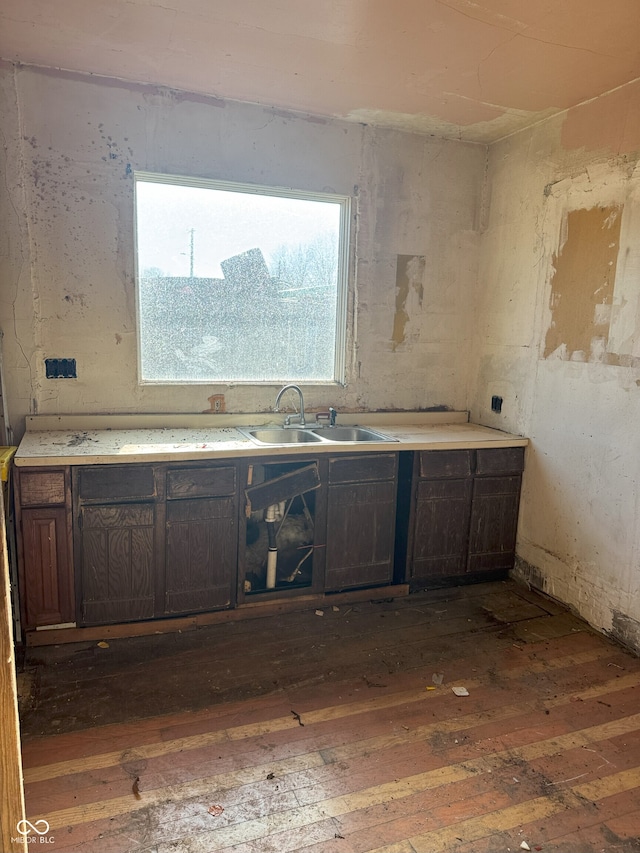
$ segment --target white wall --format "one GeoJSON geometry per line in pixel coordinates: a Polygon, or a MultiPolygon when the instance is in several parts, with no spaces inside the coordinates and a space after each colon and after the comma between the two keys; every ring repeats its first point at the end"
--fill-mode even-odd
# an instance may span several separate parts
{"type": "Polygon", "coordinates": [[[574,607],[592,623],[640,649],[640,363],[640,176],[637,164],[640,148],[640,86],[629,86],[626,91],[600,100],[497,144],[490,149],[488,179],[491,192],[481,250],[476,348],[477,363],[470,399],[471,420],[529,435],[518,545],[520,576],[574,607]],[[606,243],[617,256],[613,294],[598,271],[583,270],[578,281],[568,273],[560,284],[555,269],[581,236],[566,232],[569,210],[622,208],[620,243],[602,233],[578,246],[577,264],[593,250],[593,242],[606,243]],[[551,309],[573,289],[584,290],[584,299],[596,301],[592,329],[586,329],[584,350],[571,353],[562,348],[545,358],[545,337],[551,324],[560,322],[551,309]],[[505,398],[501,415],[490,412],[491,395],[505,398]]]}
{"type": "Polygon", "coordinates": [[[27,413],[126,412],[201,412],[209,407],[208,396],[225,393],[227,412],[247,412],[271,409],[275,388],[236,386],[140,386],[137,381],[134,275],[132,170],[142,170],[356,195],[356,289],[351,292],[351,337],[347,388],[309,388],[305,395],[309,407],[332,405],[344,410],[427,408],[442,405],[461,410],[466,406],[469,365],[467,360],[476,277],[479,236],[476,222],[486,157],[485,148],[352,124],[287,114],[263,108],[62,73],[0,66],[0,107],[4,116],[7,194],[0,200],[4,236],[0,248],[3,287],[0,302],[10,414],[19,436],[27,413]],[[393,339],[396,308],[396,256],[425,256],[423,304],[412,303],[402,340],[393,339]],[[44,358],[76,357],[78,380],[45,379],[44,358]]]}

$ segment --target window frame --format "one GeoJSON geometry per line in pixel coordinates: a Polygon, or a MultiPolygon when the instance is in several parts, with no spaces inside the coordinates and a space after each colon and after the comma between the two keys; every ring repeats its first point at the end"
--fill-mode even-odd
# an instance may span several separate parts
{"type": "Polygon", "coordinates": [[[133,174],[134,200],[134,279],[136,312],[137,382],[142,386],[157,386],[214,385],[231,386],[240,385],[268,387],[288,381],[286,377],[279,379],[145,379],[142,374],[141,295],[138,242],[138,183],[151,183],[199,188],[275,197],[335,203],[340,206],[337,258],[336,309],[333,379],[295,379],[296,384],[307,386],[346,386],[348,327],[348,307],[351,263],[352,225],[351,213],[353,197],[343,194],[300,190],[289,187],[270,186],[223,180],[135,170],[133,174]]]}

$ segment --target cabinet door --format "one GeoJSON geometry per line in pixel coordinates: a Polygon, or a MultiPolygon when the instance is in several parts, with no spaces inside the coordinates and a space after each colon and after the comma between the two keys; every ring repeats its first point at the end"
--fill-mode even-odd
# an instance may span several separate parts
{"type": "Polygon", "coordinates": [[[396,481],[356,483],[328,486],[327,544],[325,586],[328,591],[333,591],[362,586],[371,586],[390,583],[393,577],[393,565],[396,481]]]}
{"type": "Polygon", "coordinates": [[[23,561],[23,585],[25,620],[25,628],[30,629],[39,626],[60,624],[74,621],[75,617],[73,584],[69,550],[68,512],[65,507],[34,509],[23,509],[21,514],[23,561]]]}
{"type": "Polygon", "coordinates": [[[486,571],[508,570],[514,565],[521,475],[514,476],[477,478],[474,483],[469,542],[469,554],[467,572],[472,573],[486,571]]]}
{"type": "Polygon", "coordinates": [[[236,545],[235,498],[229,497],[213,499],[176,500],[167,503],[166,536],[165,609],[166,614],[195,612],[230,606],[232,582],[236,561],[236,545]]]}
{"type": "Polygon", "coordinates": [[[82,624],[87,625],[131,621],[152,618],[154,614],[154,537],[155,505],[150,503],[82,506],[80,515],[81,541],[82,624]]]}
{"type": "Polygon", "coordinates": [[[472,479],[456,480],[420,480],[417,487],[411,580],[421,579],[427,582],[431,579],[465,574],[467,562],[467,546],[471,505],[472,479]]]}

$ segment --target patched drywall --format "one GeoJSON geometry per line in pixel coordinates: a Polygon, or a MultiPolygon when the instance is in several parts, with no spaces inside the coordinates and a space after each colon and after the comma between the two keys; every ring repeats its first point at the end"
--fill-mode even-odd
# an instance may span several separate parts
{"type": "Polygon", "coordinates": [[[561,225],[562,235],[560,248],[553,258],[553,272],[551,278],[551,322],[545,338],[544,357],[583,361],[603,360],[606,355],[619,244],[622,209],[620,205],[568,211],[561,225]]]}
{"type": "Polygon", "coordinates": [[[519,577],[566,603],[595,626],[639,650],[635,628],[640,620],[640,457],[636,427],[640,417],[640,168],[640,129],[632,136],[640,88],[635,84],[621,93],[554,119],[493,146],[489,154],[486,227],[481,246],[478,307],[470,406],[472,420],[527,435],[531,442],[526,457],[518,541],[519,577]],[[616,118],[606,132],[586,116],[609,113],[616,118]],[[505,398],[500,415],[490,411],[490,395],[498,393],[505,398]],[[574,130],[581,127],[580,146],[574,130]]]}
{"type": "Polygon", "coordinates": [[[477,272],[478,243],[477,216],[486,156],[484,148],[225,101],[152,87],[4,64],[0,72],[7,193],[0,195],[0,214],[5,238],[0,248],[4,285],[0,303],[11,413],[19,434],[26,413],[113,412],[199,412],[210,409],[210,397],[224,394],[226,412],[271,411],[277,388],[261,386],[141,386],[137,376],[133,174],[136,170],[346,194],[353,198],[352,246],[346,388],[334,385],[305,388],[309,409],[334,406],[339,410],[465,408],[469,366],[466,358],[477,272]],[[425,258],[417,273],[404,266],[408,278],[402,347],[395,340],[397,257],[425,258]],[[46,380],[44,358],[76,358],[77,379],[46,380]],[[426,282],[423,307],[416,289],[421,278],[426,282]]]}
{"type": "Polygon", "coordinates": [[[406,341],[408,333],[407,327],[411,319],[418,328],[422,321],[421,311],[423,302],[424,284],[424,279],[426,260],[424,256],[398,255],[396,266],[396,294],[392,336],[392,346],[394,351],[406,341]]]}

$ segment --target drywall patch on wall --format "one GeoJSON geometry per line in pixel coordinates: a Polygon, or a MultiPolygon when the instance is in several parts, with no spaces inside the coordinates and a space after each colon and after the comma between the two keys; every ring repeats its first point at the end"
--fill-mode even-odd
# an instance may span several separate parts
{"type": "Polygon", "coordinates": [[[618,611],[614,611],[612,620],[611,635],[617,640],[627,647],[632,649],[638,654],[640,654],[640,621],[636,620],[625,614],[618,611]]]}
{"type": "Polygon", "coordinates": [[[414,311],[419,311],[422,306],[424,288],[423,281],[426,264],[425,256],[407,255],[398,255],[396,267],[396,294],[392,341],[393,350],[406,341],[406,327],[414,311]]]}
{"type": "Polygon", "coordinates": [[[609,205],[568,211],[563,220],[560,247],[553,259],[553,271],[551,285],[551,323],[546,335],[544,357],[566,360],[614,363],[621,363],[617,356],[608,352],[608,340],[620,238],[623,205],[609,205]]]}

